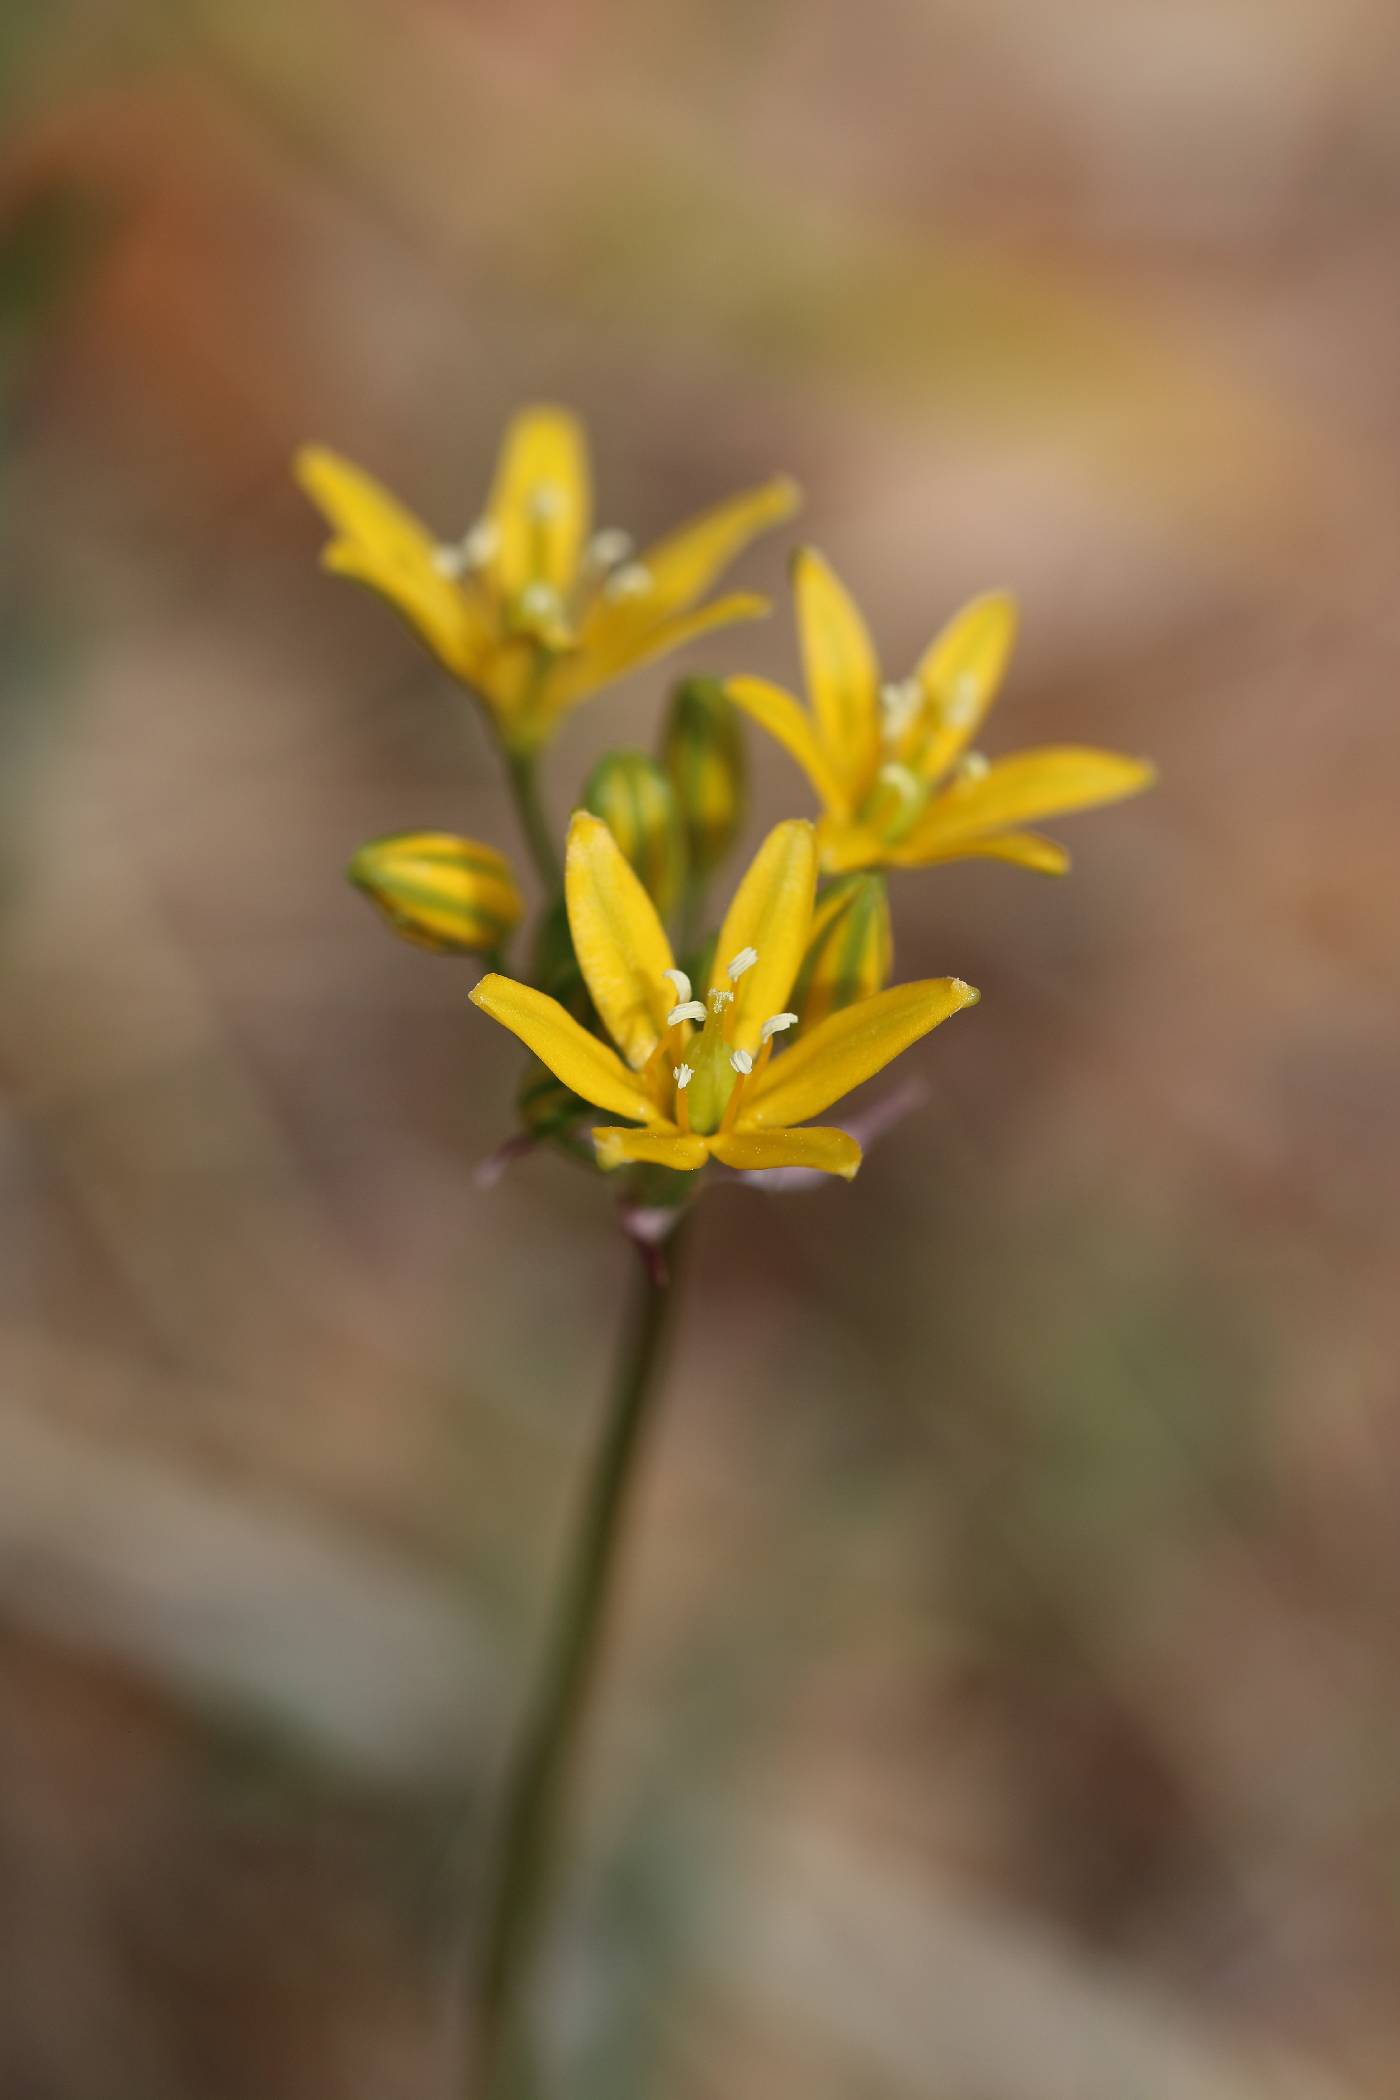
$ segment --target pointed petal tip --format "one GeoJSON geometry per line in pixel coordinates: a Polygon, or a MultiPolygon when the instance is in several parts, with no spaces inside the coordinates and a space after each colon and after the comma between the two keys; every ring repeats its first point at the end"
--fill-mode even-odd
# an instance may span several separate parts
{"type": "Polygon", "coordinates": [[[958,1002],[956,1010],[962,1010],[980,1002],[981,994],[979,989],[972,986],[960,978],[953,978],[950,983],[958,1002]]]}

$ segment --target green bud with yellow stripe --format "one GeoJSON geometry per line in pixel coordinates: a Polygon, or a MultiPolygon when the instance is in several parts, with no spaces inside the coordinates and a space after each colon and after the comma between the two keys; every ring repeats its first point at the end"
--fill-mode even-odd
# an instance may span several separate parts
{"type": "Polygon", "coordinates": [[[675,790],[693,876],[703,881],[714,869],[732,846],[743,817],[746,789],[746,755],[740,716],[717,678],[698,677],[680,682],[675,692],[663,739],[663,763],[675,790]]]}
{"type": "Polygon", "coordinates": [[[672,911],[686,876],[685,842],[676,795],[665,770],[642,752],[620,751],[605,754],[595,767],[584,789],[583,806],[605,822],[630,865],[636,871],[663,920],[672,911]]]}
{"type": "Polygon", "coordinates": [[[858,872],[839,877],[823,886],[816,902],[808,944],[791,997],[791,1006],[800,1016],[804,1033],[830,1014],[884,989],[893,963],[891,920],[885,879],[876,872],[858,872]]]}
{"type": "Polygon", "coordinates": [[[478,841],[439,832],[415,832],[376,839],[359,848],[348,866],[348,878],[378,905],[397,933],[415,944],[443,953],[495,954],[521,918],[524,906],[506,857],[478,841]]]}

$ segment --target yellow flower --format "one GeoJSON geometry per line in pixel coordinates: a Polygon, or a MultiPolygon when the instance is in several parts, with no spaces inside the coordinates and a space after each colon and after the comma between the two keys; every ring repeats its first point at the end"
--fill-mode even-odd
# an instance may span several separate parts
{"type": "Polygon", "coordinates": [[[554,1000],[531,987],[490,973],[470,993],[474,1002],[513,1033],[577,1095],[628,1120],[629,1127],[599,1128],[593,1134],[598,1160],[606,1169],[643,1161],[685,1171],[702,1168],[711,1157],[739,1170],[802,1166],[851,1178],[860,1166],[861,1147],[841,1129],[798,1127],[872,1076],[921,1036],[979,996],[958,978],[896,986],[834,1013],[775,1057],[774,1045],[798,1019],[784,1007],[809,943],[817,868],[815,830],[802,819],[780,824],[769,834],[740,884],[721,929],[708,995],[700,1000],[677,965],[655,908],[603,822],[582,811],[571,820],[564,887],[574,948],[594,1004],[617,1050],[590,1034],[554,1000]]]}
{"type": "Polygon", "coordinates": [[[768,680],[746,676],[725,680],[725,691],[798,760],[825,808],[818,828],[822,866],[831,872],[881,865],[911,867],[970,857],[997,858],[1046,873],[1064,873],[1069,856],[1057,843],[1019,826],[1132,795],[1152,784],[1154,769],[1144,761],[1091,747],[1050,745],[991,762],[969,748],[998,691],[1016,634],[1016,607],[1009,593],[991,592],[973,600],[935,637],[910,679],[885,684],[860,611],[821,556],[803,548],[794,561],[794,595],[811,710],[768,680]]]}
{"type": "Polygon", "coordinates": [[[631,669],[720,625],[762,615],[769,603],[749,593],[698,603],[718,576],[758,532],[790,515],[798,500],[794,484],[780,477],[714,507],[634,559],[628,536],[614,529],[593,532],[590,463],[580,422],[560,407],[539,406],[520,411],[508,425],[485,511],[459,540],[443,544],[372,477],[328,449],[311,445],[296,455],[297,479],[334,530],[323,556],[324,567],[366,585],[394,606],[445,666],[483,700],[508,748],[527,753],[549,737],[562,712],[631,669]]]}
{"type": "Polygon", "coordinates": [[[347,877],[380,907],[396,932],[413,943],[440,952],[495,954],[523,914],[523,903],[508,861],[498,851],[477,841],[444,833],[421,832],[382,837],[359,848],[348,866],[347,877]]]}

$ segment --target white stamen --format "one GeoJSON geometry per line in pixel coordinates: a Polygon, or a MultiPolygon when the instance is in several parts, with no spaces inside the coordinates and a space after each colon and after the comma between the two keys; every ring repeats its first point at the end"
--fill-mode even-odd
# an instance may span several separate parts
{"type": "Polygon", "coordinates": [[[693,1068],[683,1063],[675,1069],[675,1086],[680,1091],[684,1091],[694,1077],[693,1068]]]}
{"type": "Polygon", "coordinates": [[[527,510],[532,519],[539,522],[546,522],[558,516],[562,510],[564,499],[562,490],[554,483],[541,483],[532,488],[527,499],[527,510]]]}
{"type": "Polygon", "coordinates": [[[692,993],[691,979],[683,971],[674,966],[663,971],[662,976],[671,983],[674,988],[677,1000],[683,1003],[691,1001],[692,993]]]}
{"type": "Polygon", "coordinates": [[[519,606],[521,614],[527,618],[547,618],[557,613],[560,607],[559,595],[551,584],[536,578],[526,586],[520,595],[519,606]]]}
{"type": "Polygon", "coordinates": [[[735,982],[748,970],[756,964],[758,957],[756,949],[751,946],[746,946],[737,953],[727,967],[727,974],[731,982],[735,982]]]}
{"type": "Polygon", "coordinates": [[[733,992],[725,988],[713,988],[709,994],[709,998],[711,1010],[717,1016],[727,1004],[732,1003],[734,996],[733,992]]]}
{"type": "Polygon", "coordinates": [[[640,563],[628,562],[610,575],[603,587],[603,596],[612,601],[643,595],[651,589],[652,579],[650,571],[640,563]]]}
{"type": "Polygon", "coordinates": [[[800,1018],[796,1013],[783,1012],[769,1018],[763,1023],[761,1031],[761,1042],[766,1043],[775,1035],[797,1024],[800,1018]]]}
{"type": "Polygon", "coordinates": [[[747,1076],[753,1071],[753,1060],[751,1054],[745,1049],[733,1049],[730,1054],[730,1063],[735,1072],[742,1076],[747,1076]]]}
{"type": "Polygon", "coordinates": [[[484,518],[479,520],[456,542],[440,544],[434,551],[433,561],[438,573],[455,581],[469,571],[480,569],[490,562],[497,551],[500,535],[494,521],[484,518]]]}
{"type": "Polygon", "coordinates": [[[971,783],[984,779],[990,769],[990,763],[983,753],[969,750],[960,760],[957,770],[957,776],[960,781],[971,783]]]}
{"type": "Polygon", "coordinates": [[[706,1019],[705,1006],[699,1000],[687,1000],[672,1007],[667,1017],[667,1027],[675,1026],[682,1020],[689,1019],[703,1025],[706,1019]]]}
{"type": "Polygon", "coordinates": [[[977,680],[971,673],[965,673],[956,679],[941,711],[946,725],[956,731],[970,730],[975,724],[978,716],[982,692],[977,680]]]}
{"type": "Polygon", "coordinates": [[[880,766],[878,777],[880,781],[894,789],[907,804],[916,801],[921,793],[921,785],[917,777],[910,768],[894,761],[880,766]]]}
{"type": "Polygon", "coordinates": [[[608,570],[627,561],[633,550],[634,543],[631,535],[621,528],[605,528],[594,534],[587,544],[586,558],[591,565],[600,570],[608,570]]]}
{"type": "Polygon", "coordinates": [[[909,727],[922,706],[924,696],[919,682],[913,677],[902,681],[884,684],[879,693],[884,716],[885,735],[891,740],[898,740],[909,727]]]}

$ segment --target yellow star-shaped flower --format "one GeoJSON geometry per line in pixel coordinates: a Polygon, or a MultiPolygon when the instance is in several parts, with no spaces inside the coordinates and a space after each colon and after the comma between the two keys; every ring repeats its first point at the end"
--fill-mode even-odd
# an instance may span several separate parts
{"type": "Polygon", "coordinates": [[[692,1171],[714,1158],[735,1169],[805,1166],[851,1178],[860,1166],[861,1147],[842,1129],[803,1126],[979,995],[957,977],[892,987],[835,1011],[786,1048],[788,1033],[799,1021],[786,1005],[810,941],[817,871],[815,829],[803,819],[780,823],[765,840],[735,893],[717,941],[715,970],[704,998],[694,998],[650,898],[601,819],[579,811],[571,821],[565,865],[565,896],[574,949],[591,997],[616,1050],[590,1033],[547,994],[495,973],[484,976],[470,995],[477,1005],[514,1033],[574,1094],[628,1120],[628,1125],[594,1129],[596,1156],[605,1169],[642,1161],[692,1171]]]}
{"type": "Polygon", "coordinates": [[[327,569],[358,581],[392,603],[444,665],[484,701],[507,748],[531,752],[551,734],[562,712],[630,670],[720,625],[765,614],[769,602],[746,592],[699,603],[720,573],[760,531],[790,515],[798,500],[794,483],[778,477],[705,512],[636,558],[627,535],[617,530],[593,531],[590,464],[585,433],[575,417],[557,406],[521,410],[506,429],[486,510],[459,540],[442,543],[371,476],[326,448],[307,446],[296,456],[297,479],[334,530],[322,558],[327,569]]]}
{"type": "Polygon", "coordinates": [[[990,763],[969,746],[996,697],[1015,638],[1017,611],[1009,593],[988,592],[960,610],[930,645],[910,679],[885,683],[863,619],[850,596],[818,552],[805,548],[795,557],[793,583],[810,709],[768,680],[741,675],[724,681],[729,696],[789,751],[806,773],[825,809],[819,825],[820,860],[828,873],[880,865],[912,867],[971,857],[995,858],[1056,875],[1067,870],[1069,857],[1059,844],[1020,826],[1119,799],[1150,786],[1155,772],[1145,761],[1090,747],[1059,745],[1027,750],[990,763]]]}

